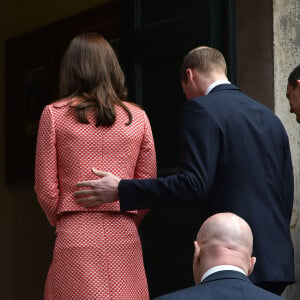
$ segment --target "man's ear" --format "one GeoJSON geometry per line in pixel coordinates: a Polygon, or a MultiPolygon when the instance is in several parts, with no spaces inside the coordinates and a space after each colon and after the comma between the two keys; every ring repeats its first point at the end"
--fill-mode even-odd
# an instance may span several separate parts
{"type": "Polygon", "coordinates": [[[256,262],[256,257],[251,257],[250,260],[250,265],[248,271],[248,275],[247,273],[248,277],[252,272],[254,268],[254,266],[256,262]]]}
{"type": "Polygon", "coordinates": [[[191,68],[187,68],[189,69],[186,69],[187,82],[192,81],[193,81],[194,77],[193,79],[193,72],[191,68]]]}
{"type": "Polygon", "coordinates": [[[194,258],[195,258],[199,259],[200,257],[200,247],[197,241],[194,241],[194,258]]]}
{"type": "Polygon", "coordinates": [[[300,80],[295,81],[297,82],[297,88],[300,88],[300,80]]]}
{"type": "Polygon", "coordinates": [[[197,241],[194,241],[194,250],[193,267],[193,272],[195,284],[199,284],[201,282],[200,265],[200,254],[201,250],[199,245],[197,241]]]}

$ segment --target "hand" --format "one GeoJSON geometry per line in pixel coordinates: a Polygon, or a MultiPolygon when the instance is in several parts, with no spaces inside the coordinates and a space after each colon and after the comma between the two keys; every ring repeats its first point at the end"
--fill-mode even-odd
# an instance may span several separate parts
{"type": "Polygon", "coordinates": [[[96,175],[103,178],[102,179],[92,180],[80,182],[76,185],[76,188],[81,188],[83,187],[88,189],[83,189],[75,191],[73,195],[75,197],[78,204],[87,208],[92,208],[102,204],[114,202],[118,200],[118,186],[121,179],[118,177],[108,172],[103,172],[92,168],[92,172],[96,175]]]}

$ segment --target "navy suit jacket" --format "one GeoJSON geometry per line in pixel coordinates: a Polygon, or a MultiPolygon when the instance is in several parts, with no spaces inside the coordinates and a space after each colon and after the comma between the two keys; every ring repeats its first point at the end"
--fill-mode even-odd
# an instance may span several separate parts
{"type": "Polygon", "coordinates": [[[257,262],[253,273],[250,278],[255,282],[282,282],[291,283],[295,281],[293,248],[289,228],[293,204],[293,172],[288,138],[285,130],[281,122],[272,111],[244,94],[235,86],[231,84],[222,84],[214,88],[209,95],[196,98],[189,100],[184,104],[182,114],[182,143],[183,161],[182,170],[174,175],[163,178],[142,180],[121,180],[119,186],[119,198],[122,211],[187,203],[194,201],[202,201],[204,208],[204,219],[218,212],[232,212],[244,218],[251,226],[254,237],[254,250],[253,255],[257,257],[257,262]]]}
{"type": "Polygon", "coordinates": [[[234,271],[219,271],[209,276],[198,285],[153,299],[156,300],[242,300],[282,300],[285,299],[256,286],[242,273],[234,271]]]}

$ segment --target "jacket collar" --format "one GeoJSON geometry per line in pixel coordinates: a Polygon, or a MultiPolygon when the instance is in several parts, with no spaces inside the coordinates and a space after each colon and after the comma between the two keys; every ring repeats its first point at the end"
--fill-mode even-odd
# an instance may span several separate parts
{"type": "Polygon", "coordinates": [[[214,273],[210,275],[201,282],[200,284],[203,284],[207,282],[224,279],[238,279],[251,282],[250,281],[249,278],[245,275],[240,272],[229,270],[225,270],[223,271],[219,271],[214,273]]]}
{"type": "Polygon", "coordinates": [[[216,92],[220,91],[229,90],[238,90],[239,92],[239,88],[236,86],[232,84],[221,84],[219,85],[218,85],[212,89],[208,95],[209,95],[216,92]]]}

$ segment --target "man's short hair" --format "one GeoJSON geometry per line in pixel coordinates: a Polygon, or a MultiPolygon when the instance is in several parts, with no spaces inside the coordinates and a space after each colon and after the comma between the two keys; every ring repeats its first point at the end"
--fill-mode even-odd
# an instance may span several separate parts
{"type": "Polygon", "coordinates": [[[298,66],[294,68],[294,69],[290,74],[288,78],[288,84],[292,86],[294,88],[296,88],[297,84],[297,80],[300,80],[300,65],[298,65],[298,66]]]}
{"type": "Polygon", "coordinates": [[[220,70],[226,74],[227,72],[226,62],[222,53],[216,49],[205,46],[201,46],[192,50],[184,57],[180,72],[181,80],[187,82],[186,70],[190,68],[191,69],[195,69],[202,73],[209,73],[213,70],[220,70]]]}

